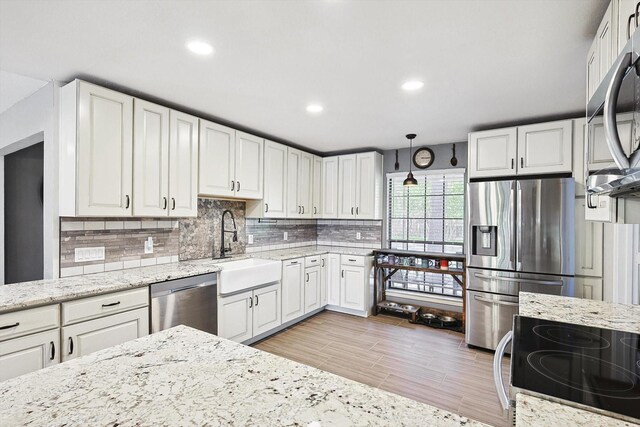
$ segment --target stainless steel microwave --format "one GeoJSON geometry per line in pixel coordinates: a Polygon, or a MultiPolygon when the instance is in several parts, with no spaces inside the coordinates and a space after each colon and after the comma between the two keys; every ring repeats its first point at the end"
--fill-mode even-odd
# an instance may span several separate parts
{"type": "Polygon", "coordinates": [[[585,147],[587,203],[590,203],[591,195],[607,196],[617,198],[640,198],[640,29],[629,40],[592,96],[587,105],[588,130],[587,134],[589,139],[585,147]],[[600,162],[592,161],[599,156],[600,162]],[[598,155],[593,153],[600,149],[598,155]]]}

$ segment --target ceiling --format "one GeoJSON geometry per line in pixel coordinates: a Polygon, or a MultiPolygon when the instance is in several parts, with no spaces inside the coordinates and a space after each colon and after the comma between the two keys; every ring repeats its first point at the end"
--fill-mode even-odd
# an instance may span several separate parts
{"type": "Polygon", "coordinates": [[[48,83],[45,81],[35,79],[21,75],[0,70],[0,114],[16,103],[32,94],[48,83]]]}
{"type": "Polygon", "coordinates": [[[78,76],[177,106],[281,140],[322,152],[367,148],[394,148],[406,146],[405,133],[416,132],[418,145],[463,141],[469,131],[501,124],[583,113],[585,101],[585,57],[608,0],[503,0],[359,1],[341,0],[293,1],[212,1],[170,0],[158,1],[0,0],[0,69],[40,80],[69,81],[78,76]],[[185,41],[196,38],[208,41],[216,48],[214,55],[200,58],[185,49],[185,41]],[[399,87],[408,79],[424,80],[424,88],[407,93],[399,87]],[[311,102],[325,106],[321,114],[308,114],[304,108],[311,102]]]}

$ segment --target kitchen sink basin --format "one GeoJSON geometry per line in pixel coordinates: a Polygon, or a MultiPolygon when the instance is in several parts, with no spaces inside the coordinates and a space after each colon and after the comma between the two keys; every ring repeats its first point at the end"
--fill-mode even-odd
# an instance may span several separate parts
{"type": "Polygon", "coordinates": [[[219,264],[222,270],[218,274],[218,284],[220,294],[228,294],[237,292],[265,284],[276,282],[281,280],[281,262],[256,258],[249,258],[233,261],[224,261],[219,264]]]}

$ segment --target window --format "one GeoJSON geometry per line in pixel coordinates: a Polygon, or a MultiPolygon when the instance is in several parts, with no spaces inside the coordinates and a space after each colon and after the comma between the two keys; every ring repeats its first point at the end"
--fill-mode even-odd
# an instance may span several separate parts
{"type": "MultiPolygon", "coordinates": [[[[418,182],[418,186],[406,187],[402,186],[406,173],[387,174],[388,193],[388,202],[387,235],[390,248],[423,252],[450,253],[463,253],[464,238],[465,182],[463,169],[454,169],[417,172],[413,173],[418,182]]],[[[390,279],[389,284],[392,288],[462,297],[461,288],[451,276],[445,274],[399,271],[390,279]]]]}

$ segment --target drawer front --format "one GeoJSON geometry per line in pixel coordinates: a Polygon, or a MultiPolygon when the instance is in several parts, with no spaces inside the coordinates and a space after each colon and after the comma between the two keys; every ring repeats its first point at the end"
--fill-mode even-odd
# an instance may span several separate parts
{"type": "Polygon", "coordinates": [[[364,257],[362,256],[346,255],[341,255],[341,264],[344,265],[360,266],[364,266],[364,257]]]}
{"type": "Polygon", "coordinates": [[[285,267],[298,264],[302,264],[304,268],[304,262],[305,262],[304,258],[295,258],[297,259],[293,259],[285,260],[283,262],[283,267],[285,267]]]}
{"type": "Polygon", "coordinates": [[[77,300],[68,302],[62,304],[62,325],[64,326],[109,315],[134,309],[148,306],[149,302],[149,292],[148,287],[106,294],[77,300]]]}
{"type": "Polygon", "coordinates": [[[60,327],[60,305],[56,304],[47,306],[13,312],[4,314],[0,314],[0,341],[6,340],[51,329],[60,327]]]}
{"type": "Polygon", "coordinates": [[[310,256],[305,258],[305,268],[313,267],[322,265],[321,264],[321,257],[322,256],[319,255],[315,256],[310,256]]]}

